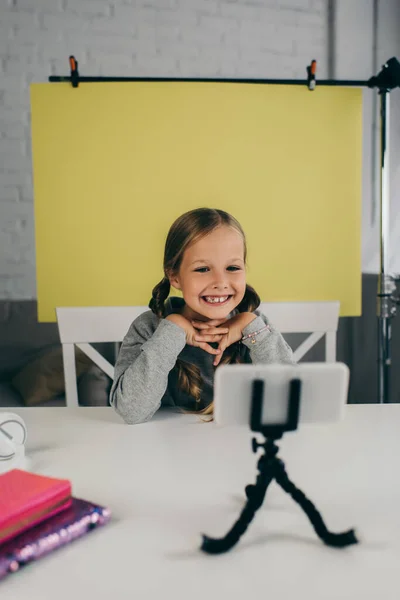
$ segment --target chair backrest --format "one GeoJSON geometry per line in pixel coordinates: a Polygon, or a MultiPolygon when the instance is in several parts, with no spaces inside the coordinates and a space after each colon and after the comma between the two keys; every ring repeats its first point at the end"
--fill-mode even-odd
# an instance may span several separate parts
{"type": "Polygon", "coordinates": [[[87,342],[91,343],[102,342],[117,342],[122,341],[133,321],[144,312],[150,309],[145,306],[122,306],[120,307],[62,307],[56,308],[57,319],[61,343],[72,343],[87,342]]]}
{"type": "Polygon", "coordinates": [[[296,302],[274,303],[262,303],[260,309],[281,333],[311,333],[297,348],[294,352],[294,357],[297,362],[303,358],[310,349],[321,339],[325,336],[325,362],[336,362],[336,335],[338,326],[340,307],[340,301],[323,301],[321,302],[296,302]]]}
{"type": "Polygon", "coordinates": [[[302,302],[262,303],[259,308],[277,328],[282,333],[337,332],[340,306],[340,301],[327,301],[325,302],[302,302]]]}
{"type": "MultiPolygon", "coordinates": [[[[75,345],[79,348],[113,379],[114,367],[99,353],[89,344],[99,342],[121,342],[126,334],[132,322],[141,314],[149,309],[145,306],[124,306],[122,307],[60,307],[56,308],[58,327],[63,350],[63,359],[67,406],[78,406],[78,397],[75,362],[75,345]]],[[[336,359],[336,333],[338,325],[340,302],[304,302],[262,303],[260,309],[281,333],[311,333],[294,352],[294,358],[299,361],[313,345],[326,335],[326,361],[333,363],[336,359]]]]}

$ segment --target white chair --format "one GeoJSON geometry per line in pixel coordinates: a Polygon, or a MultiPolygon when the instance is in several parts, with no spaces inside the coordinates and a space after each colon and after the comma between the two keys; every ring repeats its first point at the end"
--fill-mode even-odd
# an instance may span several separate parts
{"type": "MultiPolygon", "coordinates": [[[[78,406],[78,397],[75,361],[75,345],[83,352],[112,379],[114,378],[114,367],[97,351],[89,344],[99,342],[121,342],[126,334],[132,322],[141,314],[149,309],[145,306],[132,306],[130,307],[62,307],[56,308],[57,320],[62,347],[66,395],[66,404],[69,408],[78,406]]],[[[311,333],[294,352],[295,361],[299,361],[313,345],[326,335],[326,350],[325,361],[336,362],[336,334],[338,325],[340,302],[306,302],[262,303],[260,309],[281,333],[311,333]]]]}
{"type": "Polygon", "coordinates": [[[129,307],[56,307],[57,320],[60,338],[62,345],[66,403],[68,407],[78,407],[78,396],[75,357],[75,345],[82,351],[113,380],[114,376],[114,367],[90,344],[100,342],[122,342],[132,322],[141,314],[150,309],[146,307],[133,306],[129,307]]]}

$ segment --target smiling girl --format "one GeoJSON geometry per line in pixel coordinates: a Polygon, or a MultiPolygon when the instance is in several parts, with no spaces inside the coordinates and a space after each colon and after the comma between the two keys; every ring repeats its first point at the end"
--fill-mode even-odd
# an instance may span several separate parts
{"type": "Polygon", "coordinates": [[[281,335],[261,312],[256,310],[261,301],[254,289],[246,283],[246,242],[244,232],[236,219],[224,211],[216,209],[200,208],[185,213],[172,224],[167,237],[164,255],[164,277],[153,289],[148,311],[140,315],[131,325],[123,341],[115,367],[115,376],[110,393],[110,403],[127,423],[139,423],[149,420],[161,406],[175,406],[202,414],[213,414],[213,384],[215,368],[220,364],[237,363],[294,363],[292,350],[281,335]],[[171,285],[182,292],[183,298],[169,296],[171,285]]]}

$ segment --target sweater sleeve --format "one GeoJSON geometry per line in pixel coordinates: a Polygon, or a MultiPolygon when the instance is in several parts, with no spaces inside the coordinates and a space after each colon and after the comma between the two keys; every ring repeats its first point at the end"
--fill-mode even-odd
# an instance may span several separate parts
{"type": "Polygon", "coordinates": [[[242,342],[249,349],[251,361],[254,364],[285,363],[290,364],[297,364],[293,357],[293,351],[284,339],[282,335],[269,321],[265,315],[258,311],[254,311],[257,316],[243,331],[243,336],[258,331],[267,325],[269,327],[254,337],[254,343],[252,343],[252,337],[242,342]]]}
{"type": "Polygon", "coordinates": [[[149,316],[147,312],[133,322],[123,341],[115,367],[115,376],[110,392],[110,403],[126,423],[132,424],[141,423],[149,420],[159,408],[168,384],[168,376],[175,364],[178,356],[186,344],[185,332],[176,324],[168,320],[161,319],[154,331],[153,315],[149,316]]]}

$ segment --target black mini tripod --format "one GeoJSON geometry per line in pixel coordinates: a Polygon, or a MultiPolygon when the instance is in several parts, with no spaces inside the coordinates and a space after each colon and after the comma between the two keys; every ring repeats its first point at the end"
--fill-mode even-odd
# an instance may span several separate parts
{"type": "Polygon", "coordinates": [[[333,533],[328,530],[320,514],[314,505],[301,490],[296,487],[288,477],[283,461],[277,457],[280,448],[274,442],[282,437],[285,431],[293,431],[297,429],[299,415],[301,384],[300,379],[292,379],[290,383],[288,411],[286,423],[274,425],[263,425],[261,421],[262,415],[264,392],[264,380],[254,380],[253,384],[250,423],[251,430],[262,433],[266,439],[261,444],[253,437],[252,444],[253,453],[260,447],[264,449],[264,453],[260,458],[257,465],[259,473],[258,473],[255,485],[248,485],[245,489],[247,501],[238,519],[231,529],[223,538],[217,539],[203,535],[201,550],[210,554],[220,554],[233,548],[247,529],[254,517],[256,511],[261,507],[270,482],[274,480],[297,502],[306,514],[320,539],[327,545],[339,548],[358,543],[353,529],[342,533],[333,533]]]}

